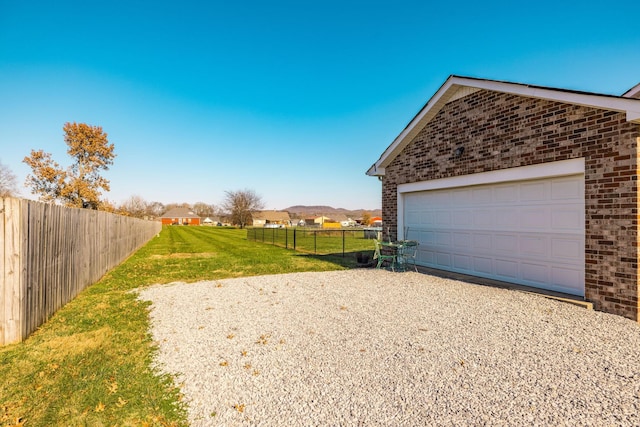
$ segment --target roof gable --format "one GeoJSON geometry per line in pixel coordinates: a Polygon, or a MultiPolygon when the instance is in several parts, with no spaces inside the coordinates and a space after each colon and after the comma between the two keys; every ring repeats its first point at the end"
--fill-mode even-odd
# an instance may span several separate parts
{"type": "MultiPolygon", "coordinates": [[[[394,140],[381,155],[377,162],[373,164],[366,174],[372,176],[383,176],[385,167],[399,154],[438,113],[447,103],[471,94],[480,90],[494,91],[527,97],[541,99],[624,113],[628,122],[640,123],[640,99],[584,92],[507,82],[456,76],[452,74],[398,136],[394,140]]],[[[626,95],[632,92],[635,88],[624,94],[626,95]]]]}
{"type": "Polygon", "coordinates": [[[286,221],[290,220],[289,212],[285,211],[257,211],[252,213],[252,218],[255,220],[280,221],[286,221]]]}
{"type": "Polygon", "coordinates": [[[178,207],[169,210],[163,214],[161,218],[201,218],[196,214],[189,208],[182,207],[178,207]]]}

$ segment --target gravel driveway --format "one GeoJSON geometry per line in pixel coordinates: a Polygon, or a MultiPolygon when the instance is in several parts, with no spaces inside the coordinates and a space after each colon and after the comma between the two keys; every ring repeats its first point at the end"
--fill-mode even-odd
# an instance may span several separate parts
{"type": "Polygon", "coordinates": [[[334,272],[302,273],[155,286],[141,290],[139,298],[152,301],[152,333],[160,348],[157,361],[163,371],[178,374],[177,380],[189,404],[191,426],[307,426],[522,425],[640,425],[640,327],[634,321],[521,292],[482,286],[416,273],[397,273],[375,270],[352,270],[334,272]]]}

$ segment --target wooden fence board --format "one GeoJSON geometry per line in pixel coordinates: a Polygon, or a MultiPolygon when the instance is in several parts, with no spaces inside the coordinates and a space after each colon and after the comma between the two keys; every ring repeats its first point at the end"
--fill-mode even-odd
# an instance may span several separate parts
{"type": "Polygon", "coordinates": [[[0,197],[0,345],[5,344],[5,326],[6,322],[5,311],[5,274],[6,269],[5,258],[5,199],[0,197]]]}
{"type": "Polygon", "coordinates": [[[5,197],[3,204],[3,219],[4,235],[2,263],[4,267],[3,282],[3,287],[0,291],[3,295],[3,302],[4,310],[2,344],[20,341],[21,332],[23,321],[21,308],[24,301],[23,288],[22,262],[23,256],[22,252],[21,219],[21,204],[19,200],[5,197]]]}

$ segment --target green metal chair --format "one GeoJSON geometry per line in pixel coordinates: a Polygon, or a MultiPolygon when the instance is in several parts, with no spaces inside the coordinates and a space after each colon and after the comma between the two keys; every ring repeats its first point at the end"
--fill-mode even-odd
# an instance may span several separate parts
{"type": "Polygon", "coordinates": [[[377,240],[374,240],[375,245],[374,260],[378,260],[377,261],[376,269],[380,269],[385,261],[389,261],[392,271],[395,271],[395,267],[397,263],[397,257],[395,253],[391,255],[392,254],[387,254],[383,253],[381,249],[382,247],[381,242],[377,240]]]}
{"type": "Polygon", "coordinates": [[[416,262],[418,242],[411,240],[403,242],[402,246],[398,250],[398,260],[399,270],[406,271],[408,265],[412,264],[415,271],[418,272],[416,262]]]}

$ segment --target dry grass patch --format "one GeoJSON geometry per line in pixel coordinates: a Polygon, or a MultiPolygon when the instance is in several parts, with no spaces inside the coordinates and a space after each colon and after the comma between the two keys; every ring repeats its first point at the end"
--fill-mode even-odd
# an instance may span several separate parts
{"type": "Polygon", "coordinates": [[[84,354],[102,348],[106,348],[110,346],[113,341],[113,337],[114,333],[112,327],[104,327],[97,330],[65,336],[58,336],[44,342],[42,346],[50,355],[53,360],[62,360],[84,354]]]}

